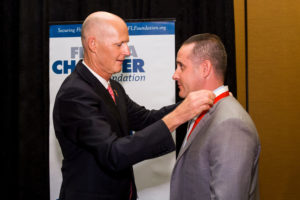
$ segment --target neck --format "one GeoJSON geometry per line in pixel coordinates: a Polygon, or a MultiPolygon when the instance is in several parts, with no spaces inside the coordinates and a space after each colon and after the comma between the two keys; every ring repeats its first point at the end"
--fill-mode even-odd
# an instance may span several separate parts
{"type": "Polygon", "coordinates": [[[202,89],[210,90],[213,91],[223,85],[224,85],[224,82],[219,80],[215,80],[213,81],[207,82],[202,89]]]}
{"type": "Polygon", "coordinates": [[[100,69],[94,61],[87,56],[86,58],[85,56],[83,60],[88,67],[100,76],[107,81],[109,81],[110,77],[111,79],[111,74],[106,73],[101,70],[100,69]]]}
{"type": "Polygon", "coordinates": [[[212,70],[210,74],[204,78],[203,83],[203,87],[202,89],[210,90],[213,91],[219,87],[223,85],[224,85],[224,78],[216,73],[214,70],[214,68],[212,68],[212,70]]]}

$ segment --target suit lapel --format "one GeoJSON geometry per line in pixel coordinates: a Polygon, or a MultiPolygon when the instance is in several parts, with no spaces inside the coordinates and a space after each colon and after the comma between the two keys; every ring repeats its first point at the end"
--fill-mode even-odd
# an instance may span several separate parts
{"type": "Polygon", "coordinates": [[[198,134],[201,134],[201,130],[203,129],[206,124],[206,122],[209,118],[209,113],[206,113],[206,114],[202,119],[197,125],[194,129],[189,138],[183,148],[182,146],[181,148],[178,155],[176,162],[180,159],[183,155],[193,142],[195,138],[198,134]]]}
{"type": "Polygon", "coordinates": [[[208,124],[208,122],[211,118],[213,113],[216,109],[216,108],[221,101],[220,101],[209,110],[204,116],[194,129],[186,143],[184,147],[180,149],[176,162],[177,163],[178,161],[183,155],[189,147],[190,147],[197,136],[198,135],[202,134],[205,129],[205,128],[208,124]]]}
{"type": "Polygon", "coordinates": [[[108,106],[112,113],[115,118],[120,122],[121,120],[120,114],[117,108],[117,107],[109,93],[94,75],[82,64],[82,61],[80,61],[77,65],[75,70],[77,71],[80,76],[84,79],[99,96],[105,103],[108,106]]]}
{"type": "Polygon", "coordinates": [[[120,84],[115,81],[111,80],[110,82],[113,89],[114,95],[115,95],[116,105],[119,114],[121,119],[119,123],[122,128],[123,131],[122,131],[125,135],[129,134],[128,131],[128,118],[127,113],[128,115],[127,109],[126,96],[126,92],[125,94],[123,89],[122,89],[120,84]]]}

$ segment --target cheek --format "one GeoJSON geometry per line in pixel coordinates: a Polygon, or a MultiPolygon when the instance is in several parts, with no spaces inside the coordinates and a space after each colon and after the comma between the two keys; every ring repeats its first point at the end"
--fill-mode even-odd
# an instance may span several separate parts
{"type": "Polygon", "coordinates": [[[193,89],[196,85],[196,84],[193,78],[193,75],[189,75],[191,76],[186,76],[185,79],[185,85],[184,83],[185,92],[189,93],[189,92],[193,91],[193,89]]]}
{"type": "Polygon", "coordinates": [[[108,46],[105,47],[105,49],[104,47],[100,53],[102,53],[102,57],[104,57],[106,59],[111,59],[115,54],[115,53],[112,47],[108,46]]]}
{"type": "Polygon", "coordinates": [[[121,53],[119,52],[121,52],[119,48],[110,48],[109,51],[111,56],[116,57],[120,56],[121,53]]]}
{"type": "Polygon", "coordinates": [[[185,88],[188,88],[190,84],[190,77],[185,74],[183,74],[183,76],[181,78],[183,84],[185,88]]]}

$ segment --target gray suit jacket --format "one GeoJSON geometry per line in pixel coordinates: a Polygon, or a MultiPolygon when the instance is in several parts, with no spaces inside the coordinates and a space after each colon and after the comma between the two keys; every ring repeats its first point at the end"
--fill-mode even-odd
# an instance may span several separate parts
{"type": "Polygon", "coordinates": [[[258,186],[258,164],[260,149],[260,143],[256,128],[253,122],[248,114],[234,97],[228,96],[220,101],[209,110],[195,128],[185,146],[181,148],[171,177],[171,185],[170,200],[206,200],[210,199],[227,200],[253,200],[259,199],[258,186]]]}

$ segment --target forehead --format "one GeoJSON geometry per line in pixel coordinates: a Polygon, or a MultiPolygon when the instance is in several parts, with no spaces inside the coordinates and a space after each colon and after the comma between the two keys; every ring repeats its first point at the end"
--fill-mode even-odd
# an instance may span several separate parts
{"type": "Polygon", "coordinates": [[[192,52],[194,45],[195,44],[188,44],[181,46],[181,47],[178,52],[177,55],[177,60],[184,59],[188,59],[190,55],[192,52]]]}
{"type": "Polygon", "coordinates": [[[129,40],[128,28],[127,27],[125,23],[123,24],[124,23],[120,23],[116,24],[111,24],[110,34],[108,35],[113,36],[111,39],[124,42],[128,42],[129,40]]]}
{"type": "Polygon", "coordinates": [[[128,29],[126,23],[119,19],[114,19],[116,18],[110,19],[106,19],[96,18],[97,17],[87,20],[85,27],[85,31],[87,35],[97,37],[98,40],[103,41],[109,41],[113,40],[118,41],[124,41],[129,40],[128,29]]]}

